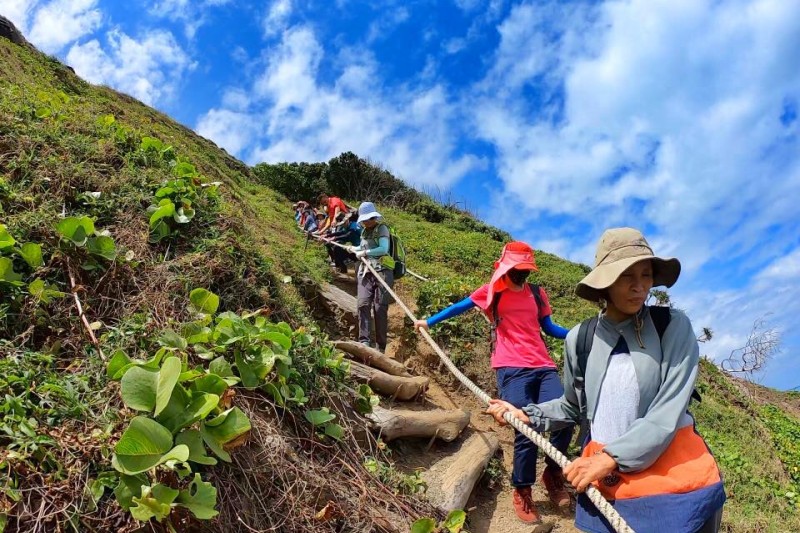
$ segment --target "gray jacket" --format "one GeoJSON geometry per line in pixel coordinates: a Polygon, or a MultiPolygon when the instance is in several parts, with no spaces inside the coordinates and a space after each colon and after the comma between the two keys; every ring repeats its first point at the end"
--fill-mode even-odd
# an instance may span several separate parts
{"type": "MultiPolygon", "coordinates": [[[[678,428],[686,426],[688,405],[696,380],[699,358],[699,348],[690,320],[683,312],[672,309],[670,322],[661,341],[647,310],[642,313],[643,325],[640,344],[632,319],[616,324],[602,317],[598,321],[592,348],[586,366],[585,383],[588,419],[592,421],[611,352],[622,335],[627,343],[636,373],[640,392],[639,417],[624,434],[614,441],[606,444],[604,449],[616,460],[621,472],[634,472],[646,469],[654,463],[670,444],[678,428]]],[[[552,431],[580,421],[577,393],[573,383],[573,374],[576,367],[576,346],[578,331],[577,325],[568,333],[565,344],[564,386],[565,392],[561,398],[536,405],[532,404],[523,408],[537,430],[552,431]]]]}

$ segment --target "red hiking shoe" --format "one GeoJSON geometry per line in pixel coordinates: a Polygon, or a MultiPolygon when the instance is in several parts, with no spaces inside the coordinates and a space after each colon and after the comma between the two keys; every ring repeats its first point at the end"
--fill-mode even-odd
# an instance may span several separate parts
{"type": "Polygon", "coordinates": [[[562,470],[556,467],[547,466],[542,475],[542,481],[548,494],[549,498],[554,505],[561,509],[568,508],[570,504],[570,498],[569,494],[565,488],[565,479],[562,470]]]}
{"type": "Polygon", "coordinates": [[[522,522],[531,524],[540,523],[541,519],[535,506],[533,503],[531,493],[531,487],[513,488],[513,504],[517,516],[522,522]]]}

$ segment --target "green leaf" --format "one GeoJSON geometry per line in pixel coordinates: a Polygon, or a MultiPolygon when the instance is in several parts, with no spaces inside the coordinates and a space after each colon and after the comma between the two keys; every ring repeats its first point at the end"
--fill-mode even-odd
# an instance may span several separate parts
{"type": "MultiPolygon", "coordinates": [[[[16,249],[17,252],[31,268],[35,269],[43,265],[42,248],[40,244],[32,243],[24,243],[21,247],[16,249]]],[[[2,236],[0,236],[0,250],[2,247],[2,236]]]]}
{"type": "Polygon", "coordinates": [[[85,216],[81,217],[68,217],[59,221],[56,228],[58,232],[63,238],[72,242],[78,246],[83,246],[86,244],[88,237],[95,233],[94,222],[90,217],[85,216]]]}
{"type": "Polygon", "coordinates": [[[224,412],[215,418],[201,423],[200,431],[204,441],[218,457],[227,462],[231,462],[230,455],[224,450],[223,446],[250,431],[251,425],[247,416],[239,407],[234,407],[224,412]]]}
{"type": "Polygon", "coordinates": [[[216,358],[209,363],[209,372],[223,378],[235,376],[233,370],[229,362],[222,356],[216,358]]]}
{"type": "Polygon", "coordinates": [[[185,162],[178,162],[173,168],[173,174],[178,177],[183,178],[188,178],[195,177],[199,175],[196,169],[192,164],[185,162]]]}
{"type": "Polygon", "coordinates": [[[21,274],[14,271],[13,266],[13,261],[7,257],[0,257],[0,282],[4,282],[16,286],[20,286],[24,285],[21,274]]]}
{"type": "Polygon", "coordinates": [[[323,408],[315,410],[307,410],[304,415],[307,421],[309,421],[312,425],[317,426],[324,424],[333,420],[336,418],[336,415],[331,413],[327,407],[323,407],[323,408]]]}
{"type": "Polygon", "coordinates": [[[112,459],[112,464],[117,471],[131,475],[145,472],[158,465],[170,460],[185,461],[189,459],[189,448],[185,445],[178,445],[172,448],[172,433],[157,422],[144,416],[137,416],[131,420],[130,426],[126,430],[115,447],[115,453],[112,459]]]}
{"type": "Polygon", "coordinates": [[[131,359],[127,355],[122,349],[118,349],[112,355],[107,366],[106,375],[109,379],[116,380],[120,379],[122,376],[122,370],[131,363],[131,359]]]}
{"type": "Polygon", "coordinates": [[[105,492],[106,487],[113,489],[118,482],[119,474],[114,471],[108,471],[99,474],[96,479],[93,480],[89,486],[89,492],[95,504],[101,499],[105,492]]]}
{"type": "Polygon", "coordinates": [[[146,476],[141,474],[134,476],[122,474],[119,477],[119,482],[117,486],[114,490],[115,497],[120,505],[124,510],[128,511],[133,503],[132,500],[133,497],[140,497],[142,493],[142,486],[148,484],[146,476]]]}
{"type": "Polygon", "coordinates": [[[104,236],[90,237],[87,241],[87,250],[92,254],[107,260],[112,261],[116,259],[117,253],[116,247],[113,238],[102,235],[104,236]]]}
{"type": "Polygon", "coordinates": [[[173,356],[166,359],[163,363],[158,376],[157,389],[154,415],[158,415],[166,406],[177,383],[182,367],[181,359],[173,356]]]}
{"type": "Polygon", "coordinates": [[[153,518],[160,522],[170,514],[172,503],[179,494],[179,491],[171,488],[162,484],[158,484],[152,487],[147,486],[143,487],[141,497],[133,497],[132,500],[134,504],[130,509],[131,515],[136,519],[140,521],[145,522],[153,518]]]}
{"type": "Polygon", "coordinates": [[[121,394],[123,401],[127,407],[139,411],[152,412],[155,407],[159,374],[158,370],[150,369],[137,366],[130,366],[121,378],[121,394]]]}
{"type": "Polygon", "coordinates": [[[9,234],[5,225],[0,224],[0,251],[4,251],[12,248],[17,241],[9,234]]]}
{"type": "Polygon", "coordinates": [[[203,419],[211,413],[217,406],[219,402],[219,395],[196,392],[191,396],[191,401],[187,407],[175,416],[165,420],[159,420],[166,428],[175,433],[182,428],[187,427],[203,419]]]}
{"type": "Polygon", "coordinates": [[[325,425],[325,429],[324,431],[325,435],[329,436],[337,440],[341,440],[344,435],[344,430],[342,426],[336,423],[330,423],[325,425]]]}
{"type": "Polygon", "coordinates": [[[274,342],[280,346],[287,350],[291,348],[291,338],[281,333],[275,332],[271,332],[264,334],[264,339],[274,342]]]}
{"type": "Polygon", "coordinates": [[[207,374],[194,380],[191,384],[192,391],[203,392],[216,395],[221,397],[224,392],[228,388],[228,384],[218,375],[211,373],[212,374],[207,374]]]}
{"type": "Polygon", "coordinates": [[[160,151],[164,149],[164,143],[158,139],[153,137],[146,136],[141,139],[140,148],[141,151],[160,151]]]}
{"type": "Polygon", "coordinates": [[[194,310],[199,313],[209,314],[213,314],[217,311],[219,304],[219,297],[215,294],[203,288],[196,288],[190,292],[190,302],[194,310]]]}
{"type": "Polygon", "coordinates": [[[450,512],[442,525],[451,533],[460,533],[465,525],[466,519],[466,513],[462,510],[454,510],[450,512]]]}
{"type": "Polygon", "coordinates": [[[54,298],[66,297],[66,293],[59,291],[55,285],[47,284],[41,279],[37,278],[28,285],[28,292],[41,303],[50,304],[54,298]]]}
{"type": "Polygon", "coordinates": [[[159,338],[158,341],[160,345],[169,348],[174,348],[179,350],[183,350],[187,348],[188,344],[185,338],[175,332],[171,330],[165,330],[159,338]]]}
{"type": "Polygon", "coordinates": [[[157,225],[163,218],[168,217],[172,217],[175,212],[175,205],[169,200],[167,200],[154,211],[151,215],[149,220],[149,224],[151,231],[155,229],[157,225]]]}
{"type": "Polygon", "coordinates": [[[190,222],[194,218],[195,214],[195,210],[190,207],[180,207],[174,212],[173,218],[177,224],[186,224],[190,222]]]}
{"type": "Polygon", "coordinates": [[[195,463],[212,466],[217,464],[217,460],[207,455],[203,440],[199,430],[195,429],[189,429],[178,434],[175,440],[175,444],[183,444],[187,446],[190,454],[188,460],[195,463]]]}
{"type": "Polygon", "coordinates": [[[151,229],[149,240],[152,243],[157,243],[164,239],[169,237],[171,232],[169,225],[162,219],[157,222],[155,227],[151,229]]]}
{"type": "Polygon", "coordinates": [[[215,509],[217,498],[217,491],[211,483],[202,481],[199,473],[196,474],[188,489],[181,490],[177,500],[178,504],[189,509],[198,519],[207,520],[215,517],[218,513],[215,509]]]}
{"type": "Polygon", "coordinates": [[[423,518],[414,522],[411,527],[411,533],[434,533],[436,529],[436,523],[434,519],[430,518],[423,518]]]}

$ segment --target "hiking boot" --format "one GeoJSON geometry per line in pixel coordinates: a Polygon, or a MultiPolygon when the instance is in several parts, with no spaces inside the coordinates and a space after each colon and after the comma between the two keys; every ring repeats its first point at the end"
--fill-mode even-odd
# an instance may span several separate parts
{"type": "Polygon", "coordinates": [[[565,488],[565,479],[560,468],[551,466],[547,466],[542,475],[542,481],[548,494],[549,498],[554,505],[559,508],[568,508],[570,504],[570,498],[569,494],[565,488]]]}
{"type": "Polygon", "coordinates": [[[513,505],[517,516],[522,522],[530,524],[540,523],[541,519],[537,510],[532,500],[531,491],[531,487],[513,488],[513,505]]]}

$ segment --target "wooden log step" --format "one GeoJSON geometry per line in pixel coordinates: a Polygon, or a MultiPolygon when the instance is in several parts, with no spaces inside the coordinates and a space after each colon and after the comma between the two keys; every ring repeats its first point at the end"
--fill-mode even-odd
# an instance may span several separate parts
{"type": "Polygon", "coordinates": [[[476,483],[480,478],[487,464],[497,451],[499,447],[499,441],[495,434],[476,432],[463,442],[455,454],[448,456],[434,464],[431,468],[421,475],[428,484],[427,498],[442,511],[446,513],[458,509],[464,509],[476,483]]]}
{"type": "Polygon", "coordinates": [[[353,358],[372,367],[392,375],[409,377],[411,375],[402,363],[387,356],[378,350],[356,341],[334,341],[334,346],[338,349],[343,351],[353,358]]]}
{"type": "Polygon", "coordinates": [[[373,429],[379,431],[380,437],[387,442],[399,438],[415,437],[420,438],[428,438],[435,437],[448,442],[454,441],[470,421],[470,412],[458,409],[454,410],[444,410],[416,411],[396,409],[391,410],[376,406],[367,417],[370,421],[373,429]]]}
{"type": "Polygon", "coordinates": [[[357,299],[353,296],[333,285],[324,283],[319,286],[318,294],[321,299],[324,308],[335,317],[342,319],[347,322],[353,324],[357,324],[357,299]]]}
{"type": "Polygon", "coordinates": [[[424,394],[428,387],[430,378],[418,376],[395,376],[355,361],[350,361],[350,368],[351,377],[357,381],[367,384],[377,393],[403,401],[413,400],[424,394]]]}

